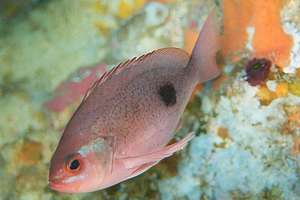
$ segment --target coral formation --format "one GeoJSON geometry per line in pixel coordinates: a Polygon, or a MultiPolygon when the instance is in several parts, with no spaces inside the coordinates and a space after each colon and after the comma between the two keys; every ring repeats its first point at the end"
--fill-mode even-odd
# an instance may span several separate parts
{"type": "Polygon", "coordinates": [[[260,84],[264,82],[267,78],[269,74],[270,70],[272,64],[270,60],[264,59],[259,59],[253,58],[255,59],[250,60],[247,65],[245,70],[246,70],[247,81],[248,81],[250,85],[255,86],[260,84]]]}
{"type": "Polygon", "coordinates": [[[254,34],[251,39],[251,46],[253,46],[253,56],[261,58],[264,57],[271,59],[274,63],[283,68],[287,67],[290,61],[290,54],[293,44],[293,38],[285,32],[281,22],[281,11],[287,0],[283,0],[249,1],[250,0],[242,1],[238,1],[224,0],[224,26],[223,51],[225,55],[238,56],[244,49],[248,41],[248,35],[254,34]],[[249,32],[249,28],[253,30],[249,32]]]}

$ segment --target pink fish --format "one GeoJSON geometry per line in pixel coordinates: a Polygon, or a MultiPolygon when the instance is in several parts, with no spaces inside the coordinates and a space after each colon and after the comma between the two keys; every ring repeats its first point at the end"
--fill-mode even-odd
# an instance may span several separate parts
{"type": "Polygon", "coordinates": [[[143,173],[163,159],[184,148],[194,135],[190,133],[183,139],[173,144],[167,144],[173,137],[181,116],[197,83],[213,79],[219,75],[220,71],[216,64],[216,53],[218,49],[218,30],[212,13],[208,18],[197,41],[191,56],[183,50],[176,48],[163,48],[125,62],[106,73],[98,80],[94,84],[85,96],[82,102],[67,125],[57,148],[52,158],[49,177],[50,187],[55,190],[69,193],[90,192],[106,188],[143,173]]]}

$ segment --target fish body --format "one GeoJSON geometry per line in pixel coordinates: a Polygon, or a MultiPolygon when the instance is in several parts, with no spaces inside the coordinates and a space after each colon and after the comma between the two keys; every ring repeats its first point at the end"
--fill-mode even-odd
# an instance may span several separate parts
{"type": "Polygon", "coordinates": [[[191,57],[183,50],[176,48],[167,48],[156,50],[150,53],[123,63],[103,75],[88,92],[66,127],[62,137],[51,161],[49,180],[51,188],[58,191],[74,193],[81,192],[88,192],[103,189],[138,175],[185,146],[193,137],[192,132],[181,140],[173,144],[167,145],[172,138],[181,116],[197,83],[212,79],[219,75],[219,71],[215,61],[215,56],[217,49],[217,33],[213,18],[211,15],[205,24],[191,57]]]}

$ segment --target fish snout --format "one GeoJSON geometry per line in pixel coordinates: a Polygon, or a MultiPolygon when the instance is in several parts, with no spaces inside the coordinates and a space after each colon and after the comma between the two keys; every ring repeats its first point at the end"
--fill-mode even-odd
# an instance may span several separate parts
{"type": "Polygon", "coordinates": [[[54,190],[62,192],[64,191],[64,184],[57,182],[49,180],[49,187],[54,190]]]}
{"type": "Polygon", "coordinates": [[[80,191],[81,185],[79,184],[67,184],[63,181],[53,180],[49,180],[49,187],[53,190],[60,192],[67,193],[79,193],[80,191]]]}

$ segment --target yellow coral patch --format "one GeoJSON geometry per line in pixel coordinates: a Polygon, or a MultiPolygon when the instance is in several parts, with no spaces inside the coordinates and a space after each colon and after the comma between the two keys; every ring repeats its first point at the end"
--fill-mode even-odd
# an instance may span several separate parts
{"type": "Polygon", "coordinates": [[[95,24],[95,25],[102,34],[107,35],[110,33],[112,28],[113,28],[111,23],[110,25],[107,21],[103,20],[101,21],[97,21],[95,24]]]}
{"type": "Polygon", "coordinates": [[[299,77],[300,77],[300,69],[298,69],[296,73],[296,76],[299,77]]]}
{"type": "Polygon", "coordinates": [[[284,82],[280,83],[278,83],[277,86],[275,93],[276,93],[277,97],[286,97],[288,94],[288,84],[284,82]]]}
{"type": "Polygon", "coordinates": [[[228,129],[224,127],[220,127],[217,132],[218,136],[222,138],[223,140],[228,139],[230,139],[230,135],[228,129]]]}
{"type": "Polygon", "coordinates": [[[141,9],[144,5],[146,0],[121,0],[120,3],[119,8],[119,12],[118,16],[122,19],[126,19],[134,14],[137,10],[141,9]]]}
{"type": "Polygon", "coordinates": [[[263,85],[262,85],[258,91],[256,95],[257,95],[257,96],[260,100],[262,105],[269,105],[276,97],[276,93],[269,90],[267,86],[263,85]]]}
{"type": "Polygon", "coordinates": [[[104,3],[102,2],[104,1],[97,1],[95,7],[96,11],[98,11],[100,13],[106,13],[108,8],[108,6],[104,3]]]}
{"type": "Polygon", "coordinates": [[[20,161],[25,165],[33,165],[37,164],[40,160],[42,155],[41,156],[42,148],[42,144],[37,142],[31,141],[25,141],[17,155],[18,161],[20,161]]]}
{"type": "Polygon", "coordinates": [[[291,93],[297,96],[300,96],[300,82],[298,81],[295,82],[290,84],[289,85],[289,89],[290,93],[291,93]]]}

